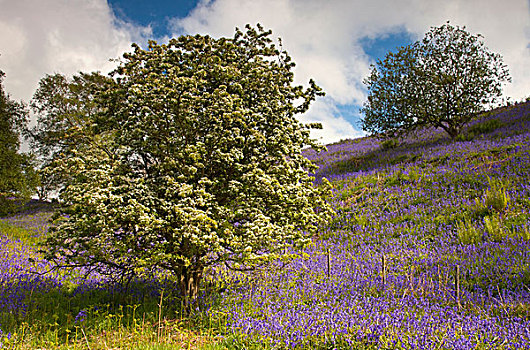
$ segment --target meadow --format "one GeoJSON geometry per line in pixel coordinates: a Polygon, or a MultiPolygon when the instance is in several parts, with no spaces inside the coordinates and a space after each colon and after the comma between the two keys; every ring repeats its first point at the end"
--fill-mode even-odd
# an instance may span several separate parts
{"type": "Polygon", "coordinates": [[[129,279],[103,276],[82,269],[56,270],[39,254],[39,245],[46,233],[53,208],[46,206],[36,206],[0,221],[0,349],[7,349],[300,349],[530,349],[530,106],[528,102],[490,111],[471,122],[455,141],[439,130],[423,129],[405,138],[382,141],[375,138],[361,138],[328,145],[325,152],[306,151],[306,155],[320,167],[314,175],[317,185],[324,176],[333,184],[333,194],[329,199],[335,210],[335,217],[313,239],[312,245],[303,250],[286,251],[286,258],[269,267],[246,273],[235,273],[221,268],[209,270],[203,289],[190,314],[184,314],[173,276],[158,274],[129,279]]]}

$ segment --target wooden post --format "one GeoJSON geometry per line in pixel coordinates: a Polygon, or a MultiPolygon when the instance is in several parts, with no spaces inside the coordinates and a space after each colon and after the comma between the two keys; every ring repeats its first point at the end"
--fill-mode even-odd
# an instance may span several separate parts
{"type": "Polygon", "coordinates": [[[384,253],[382,256],[382,266],[381,270],[382,276],[382,281],[383,287],[386,283],[386,261],[384,253]]]}
{"type": "Polygon", "coordinates": [[[327,277],[329,278],[331,274],[331,260],[330,251],[328,247],[327,250],[327,277]]]}
{"type": "Polygon", "coordinates": [[[161,321],[162,311],[162,306],[163,300],[164,290],[162,289],[160,297],[160,303],[158,304],[159,308],[158,321],[157,340],[158,343],[160,343],[160,339],[162,332],[162,325],[161,321]]]}
{"type": "Polygon", "coordinates": [[[455,290],[456,295],[456,299],[459,311],[461,309],[460,294],[460,266],[458,265],[456,265],[455,270],[455,286],[456,292],[455,290]]]}

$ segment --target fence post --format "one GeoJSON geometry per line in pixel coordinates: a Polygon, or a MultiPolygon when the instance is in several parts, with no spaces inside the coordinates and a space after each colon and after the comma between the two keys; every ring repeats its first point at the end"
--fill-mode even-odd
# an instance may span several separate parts
{"type": "Polygon", "coordinates": [[[331,249],[327,248],[327,277],[329,278],[331,274],[331,261],[330,250],[331,249]]]}
{"type": "Polygon", "coordinates": [[[460,266],[458,265],[456,265],[455,270],[455,281],[456,297],[457,305],[459,310],[461,309],[460,292],[460,266]]]}
{"type": "Polygon", "coordinates": [[[350,252],[349,255],[350,253],[350,259],[351,259],[350,264],[351,278],[352,283],[355,279],[356,273],[354,277],[354,261],[353,257],[350,252]]]}
{"type": "Polygon", "coordinates": [[[381,271],[382,275],[382,281],[383,287],[386,283],[386,259],[384,253],[382,256],[382,267],[381,271]]]}

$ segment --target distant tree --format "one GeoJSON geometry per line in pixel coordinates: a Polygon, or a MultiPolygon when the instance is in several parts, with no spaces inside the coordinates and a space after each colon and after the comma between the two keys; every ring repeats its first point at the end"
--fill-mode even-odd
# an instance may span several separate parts
{"type": "Polygon", "coordinates": [[[443,129],[454,139],[460,132],[463,126],[467,123],[478,113],[482,112],[487,105],[496,103],[502,94],[502,83],[510,81],[508,71],[500,55],[490,52],[485,46],[480,35],[472,35],[463,28],[453,27],[448,23],[440,27],[433,27],[425,36],[422,41],[401,48],[395,53],[390,52],[373,67],[370,75],[364,82],[368,89],[368,98],[361,111],[364,115],[361,128],[369,133],[393,136],[409,132],[419,127],[430,126],[443,129]]]}
{"type": "Polygon", "coordinates": [[[5,74],[0,70],[0,215],[5,215],[15,210],[17,205],[23,201],[29,199],[34,192],[37,182],[37,177],[33,167],[33,159],[30,154],[20,153],[20,139],[28,120],[28,112],[23,104],[11,100],[9,96],[4,90],[2,83],[5,74]]]}
{"type": "Polygon", "coordinates": [[[95,123],[101,105],[96,99],[98,92],[107,89],[115,83],[112,79],[98,73],[80,73],[69,78],[61,74],[47,75],[41,79],[31,102],[31,107],[37,118],[37,123],[29,132],[32,148],[36,153],[40,161],[41,182],[38,195],[42,198],[46,198],[50,192],[59,191],[70,181],[71,175],[69,171],[62,171],[61,167],[57,166],[57,161],[69,157],[73,150],[79,150],[86,146],[91,140],[93,131],[90,126],[95,123]]]}
{"type": "Polygon", "coordinates": [[[315,187],[307,171],[316,167],[300,153],[304,146],[318,146],[309,138],[309,127],[296,120],[296,115],[305,112],[321,90],[311,81],[307,89],[293,85],[293,63],[287,53],[276,48],[269,37],[272,32],[247,26],[245,33],[237,29],[233,38],[214,39],[208,36],[182,36],[162,46],[150,41],[147,51],[134,44],[134,52],[126,54],[115,74],[117,86],[102,92],[96,100],[109,105],[100,107],[99,119],[92,125],[93,140],[85,150],[72,149],[72,155],[62,161],[63,168],[71,173],[72,179],[61,195],[65,206],[62,220],[50,230],[48,257],[64,259],[75,265],[85,265],[104,271],[109,268],[140,271],[156,268],[168,271],[178,278],[181,292],[186,299],[195,297],[205,268],[222,263],[233,269],[244,269],[268,262],[283,254],[286,247],[307,245],[319,224],[329,215],[330,210],[324,199],[329,187],[315,187]]]}

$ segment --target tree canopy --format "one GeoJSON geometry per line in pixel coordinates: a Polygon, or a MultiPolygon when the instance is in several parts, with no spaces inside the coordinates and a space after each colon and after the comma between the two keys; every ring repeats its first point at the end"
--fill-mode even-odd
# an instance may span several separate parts
{"type": "Polygon", "coordinates": [[[16,208],[17,200],[24,200],[29,198],[34,191],[38,181],[37,176],[33,167],[33,159],[31,155],[20,152],[20,139],[28,121],[28,114],[24,104],[11,100],[9,95],[5,92],[2,84],[5,74],[0,70],[0,215],[4,215],[10,212],[16,208]]]}
{"type": "Polygon", "coordinates": [[[485,46],[481,35],[472,35],[463,28],[453,26],[448,23],[439,27],[433,27],[422,40],[389,53],[373,67],[370,75],[364,82],[368,90],[368,97],[361,110],[364,115],[361,127],[367,132],[389,136],[395,136],[409,132],[419,127],[429,126],[444,129],[453,139],[459,134],[463,126],[467,123],[478,113],[484,111],[485,106],[497,103],[502,94],[502,84],[510,80],[508,71],[500,55],[490,52],[485,46]]]}
{"type": "Polygon", "coordinates": [[[177,276],[183,296],[195,297],[205,267],[222,264],[234,269],[243,269],[265,263],[281,255],[286,247],[307,245],[319,224],[329,216],[330,208],[323,199],[330,189],[325,185],[316,188],[307,172],[315,167],[300,151],[308,145],[318,147],[308,133],[311,126],[301,124],[295,116],[307,111],[311,102],[323,92],[311,80],[308,88],[293,85],[293,62],[286,52],[278,49],[270,38],[271,32],[247,26],[245,32],[237,30],[232,38],[215,39],[208,36],[180,36],[163,46],[151,41],[147,50],[133,44],[134,52],[126,53],[113,75],[115,84],[99,92],[94,100],[97,104],[98,116],[85,126],[90,139],[82,149],[75,149],[55,165],[70,172],[72,181],[60,193],[64,206],[47,242],[49,259],[64,259],[71,264],[90,266],[103,272],[115,269],[126,271],[166,270],[177,276]]]}
{"type": "Polygon", "coordinates": [[[71,173],[66,169],[56,166],[55,163],[72,155],[73,150],[82,150],[92,138],[92,130],[91,125],[95,123],[102,104],[96,101],[98,92],[112,87],[115,83],[111,78],[98,73],[86,73],[82,72],[70,78],[60,74],[47,75],[39,81],[39,86],[31,100],[31,107],[37,117],[36,124],[29,130],[29,134],[32,147],[35,151],[40,161],[41,175],[41,181],[39,192],[40,198],[46,198],[50,192],[59,191],[66,186],[71,179],[71,173]]]}

